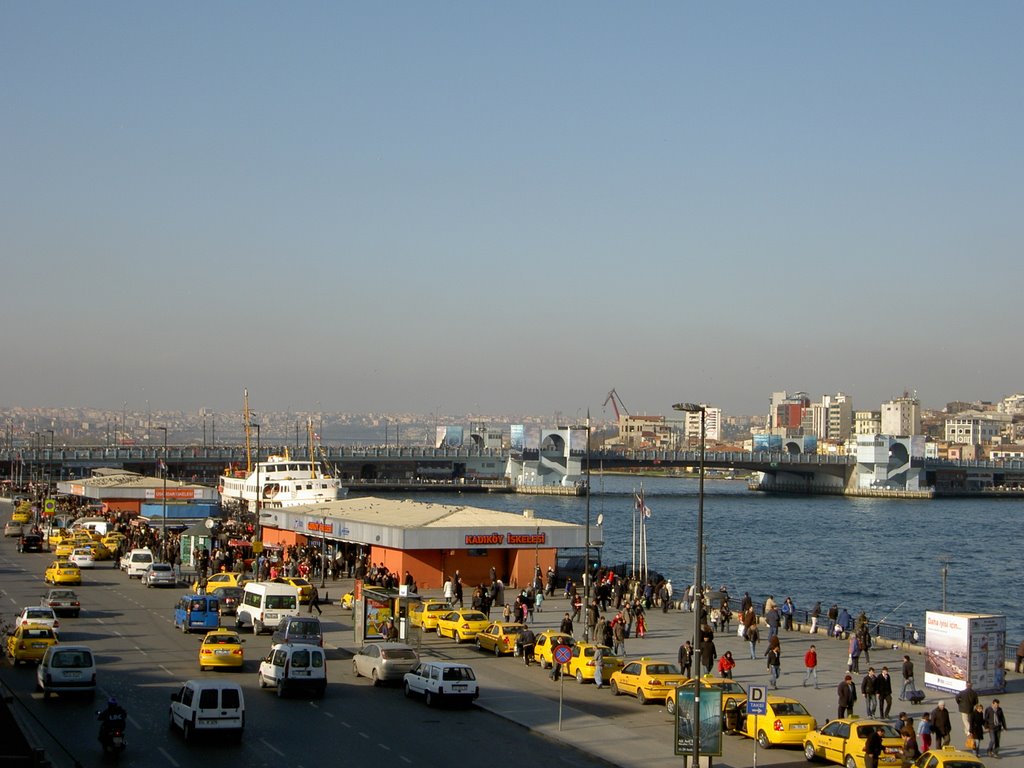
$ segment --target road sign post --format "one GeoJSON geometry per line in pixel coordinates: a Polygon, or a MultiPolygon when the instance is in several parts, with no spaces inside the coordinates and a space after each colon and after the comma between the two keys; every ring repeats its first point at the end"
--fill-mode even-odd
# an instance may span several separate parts
{"type": "Polygon", "coordinates": [[[569,646],[563,644],[559,644],[554,647],[552,652],[553,658],[553,663],[558,665],[560,686],[559,691],[559,705],[558,730],[562,731],[562,718],[564,683],[564,676],[562,666],[570,661],[572,652],[569,646]]]}
{"type": "Polygon", "coordinates": [[[748,689],[748,695],[746,706],[748,716],[754,715],[754,727],[753,731],[754,737],[753,768],[757,767],[758,727],[758,716],[767,714],[767,686],[750,686],[748,689]]]}

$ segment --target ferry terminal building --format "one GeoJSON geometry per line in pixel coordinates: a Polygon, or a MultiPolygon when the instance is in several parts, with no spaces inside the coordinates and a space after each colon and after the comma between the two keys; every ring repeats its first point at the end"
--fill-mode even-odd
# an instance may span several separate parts
{"type": "MultiPolygon", "coordinates": [[[[556,566],[559,550],[583,550],[586,546],[586,529],[583,525],[533,517],[529,509],[522,515],[471,507],[362,496],[312,505],[260,510],[263,544],[285,546],[319,541],[362,545],[369,548],[369,564],[382,564],[401,578],[409,570],[420,590],[441,588],[445,577],[459,571],[465,590],[490,581],[491,568],[506,585],[515,589],[530,584],[537,569],[544,574],[549,566],[556,566]]],[[[603,543],[602,528],[591,526],[591,548],[599,548],[603,543]]]]}

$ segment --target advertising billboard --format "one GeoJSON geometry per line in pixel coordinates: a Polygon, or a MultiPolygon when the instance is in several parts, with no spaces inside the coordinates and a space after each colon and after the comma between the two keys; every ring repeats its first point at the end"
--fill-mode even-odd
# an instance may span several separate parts
{"type": "Polygon", "coordinates": [[[1005,689],[1004,651],[1006,628],[1005,616],[938,612],[928,611],[926,615],[926,633],[925,686],[953,693],[964,690],[968,681],[978,694],[1002,693],[1005,689]]]}
{"type": "Polygon", "coordinates": [[[525,447],[525,432],[523,424],[513,424],[509,426],[511,430],[510,437],[510,447],[512,452],[522,452],[525,447]]]}
{"type": "MultiPolygon", "coordinates": [[[[722,755],[722,715],[721,702],[722,692],[718,690],[702,687],[700,699],[700,755],[722,755]]],[[[677,700],[675,726],[675,755],[692,755],[694,745],[694,713],[695,685],[691,681],[677,688],[677,700]]]]}

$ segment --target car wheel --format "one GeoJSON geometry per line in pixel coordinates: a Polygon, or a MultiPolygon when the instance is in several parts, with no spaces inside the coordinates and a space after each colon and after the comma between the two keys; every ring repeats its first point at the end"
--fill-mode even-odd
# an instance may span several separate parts
{"type": "Polygon", "coordinates": [[[432,707],[434,704],[434,694],[429,690],[425,692],[425,702],[428,707],[432,707]]]}
{"type": "Polygon", "coordinates": [[[804,746],[804,754],[805,758],[808,762],[812,762],[816,761],[817,757],[814,746],[811,742],[806,742],[804,746]]]}
{"type": "Polygon", "coordinates": [[[610,682],[610,686],[611,692],[613,696],[620,696],[621,692],[617,683],[618,682],[614,680],[610,682]]]}
{"type": "Polygon", "coordinates": [[[378,672],[376,669],[373,669],[371,673],[371,678],[373,686],[379,686],[380,682],[378,672]]]}
{"type": "Polygon", "coordinates": [[[575,676],[577,683],[582,684],[584,683],[584,678],[581,670],[577,669],[575,676]]]}
{"type": "Polygon", "coordinates": [[[175,726],[174,718],[173,716],[173,712],[169,711],[168,720],[168,729],[173,730],[175,726]]]}
{"type": "Polygon", "coordinates": [[[496,642],[494,646],[494,653],[496,657],[500,657],[501,653],[499,644],[496,642]]]}
{"type": "Polygon", "coordinates": [[[766,732],[763,730],[759,730],[757,736],[757,741],[759,746],[763,749],[769,749],[773,746],[769,739],[766,732]]]}
{"type": "Polygon", "coordinates": [[[845,760],[845,764],[846,768],[857,768],[857,764],[852,755],[847,755],[845,760]]]}
{"type": "Polygon", "coordinates": [[[675,699],[671,695],[666,698],[665,705],[666,713],[671,716],[675,714],[676,706],[675,699]]]}
{"type": "Polygon", "coordinates": [[[360,677],[360,673],[356,662],[353,658],[353,674],[356,678],[360,677]]]}
{"type": "Polygon", "coordinates": [[[648,703],[648,700],[644,692],[641,688],[637,688],[637,699],[640,704],[644,705],[648,703]]]}
{"type": "Polygon", "coordinates": [[[253,620],[253,634],[256,635],[262,634],[264,627],[263,623],[257,620],[253,620]]]}
{"type": "Polygon", "coordinates": [[[51,693],[49,690],[44,687],[42,693],[44,701],[50,698],[51,693]]]}
{"type": "Polygon", "coordinates": [[[540,662],[541,669],[544,670],[548,669],[551,665],[546,662],[543,658],[541,658],[539,664],[540,662]]]}
{"type": "Polygon", "coordinates": [[[266,689],[267,685],[266,681],[261,672],[258,675],[258,681],[260,689],[266,689]]]}
{"type": "Polygon", "coordinates": [[[276,691],[278,698],[284,698],[285,694],[285,684],[283,680],[280,680],[277,685],[277,691],[276,691]]]}
{"type": "Polygon", "coordinates": [[[407,681],[404,685],[404,694],[407,698],[411,698],[413,694],[412,689],[407,681]]]}
{"type": "Polygon", "coordinates": [[[183,634],[188,634],[189,632],[188,625],[187,621],[183,621],[182,624],[181,629],[183,634]]]}
{"type": "Polygon", "coordinates": [[[183,721],[182,728],[183,738],[186,743],[190,742],[192,740],[193,732],[193,727],[190,721],[183,721]]]}

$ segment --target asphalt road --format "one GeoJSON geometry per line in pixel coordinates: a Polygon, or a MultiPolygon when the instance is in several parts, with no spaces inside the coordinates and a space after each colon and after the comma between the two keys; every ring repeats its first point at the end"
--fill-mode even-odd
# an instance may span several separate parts
{"type": "MultiPolygon", "coordinates": [[[[90,644],[98,656],[99,691],[93,701],[55,696],[45,702],[35,690],[35,666],[0,664],[0,677],[15,695],[14,709],[35,742],[43,744],[55,768],[106,765],[96,740],[95,712],[114,694],[129,712],[128,747],[120,763],[141,768],[175,768],[213,759],[237,765],[312,768],[337,761],[392,765],[449,765],[489,754],[500,760],[564,766],[594,765],[593,758],[477,708],[427,708],[421,701],[406,699],[399,686],[374,688],[368,680],[354,677],[347,652],[334,648],[329,651],[328,692],[324,699],[278,699],[272,690],[260,690],[255,679],[259,660],[270,648],[270,637],[245,634],[246,664],[243,672],[197,671],[198,634],[184,635],[172,625],[173,603],[186,589],[148,589],[107,564],[83,573],[83,585],[76,588],[84,608],[79,619],[61,618],[61,642],[90,644]],[[178,732],[168,730],[169,695],[186,679],[221,675],[238,680],[246,691],[247,728],[241,746],[211,740],[186,746],[178,732]]],[[[36,604],[49,587],[41,579],[51,554],[17,554],[14,539],[0,541],[0,614],[8,621],[25,605],[36,604]]],[[[348,613],[330,605],[324,615],[328,646],[332,635],[352,636],[348,613]]],[[[454,647],[449,639],[436,650],[458,656],[477,654],[469,646],[454,647]]],[[[0,521],[10,514],[9,504],[1,504],[0,521]]]]}

